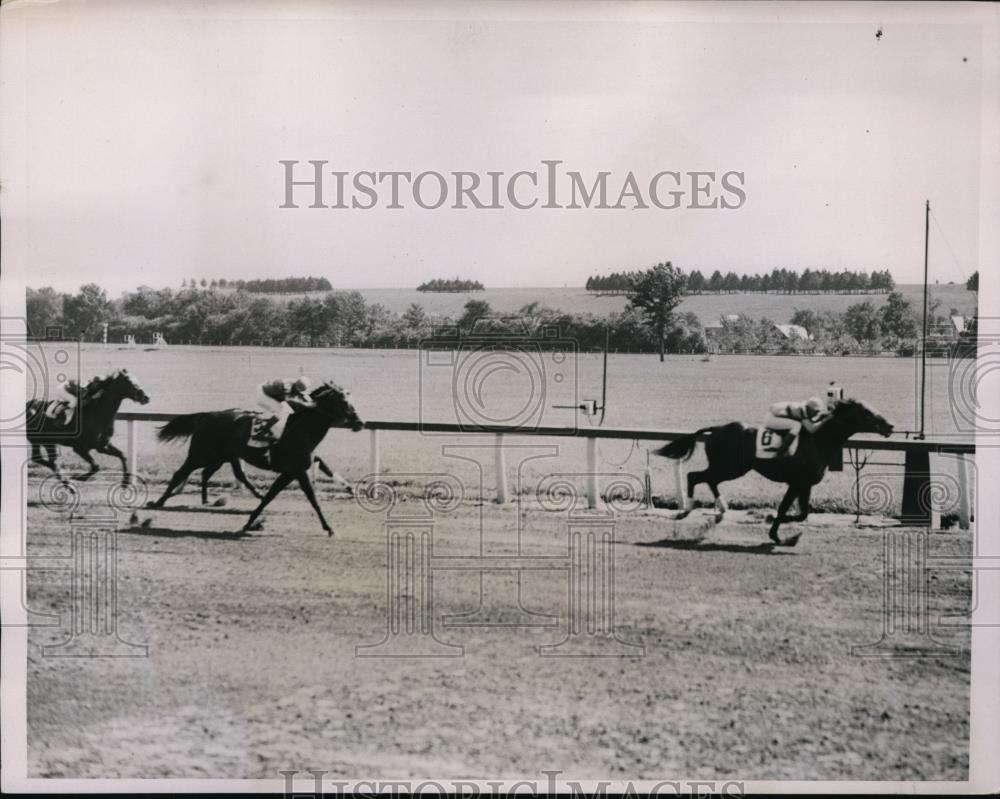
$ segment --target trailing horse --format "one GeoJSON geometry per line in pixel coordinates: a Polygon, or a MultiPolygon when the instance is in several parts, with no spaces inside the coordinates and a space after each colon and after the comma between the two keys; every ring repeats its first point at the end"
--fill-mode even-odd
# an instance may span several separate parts
{"type": "Polygon", "coordinates": [[[77,409],[74,423],[69,426],[45,415],[47,401],[40,399],[29,400],[26,405],[26,435],[32,449],[31,461],[49,467],[63,483],[68,483],[57,464],[58,445],[68,446],[90,465],[90,470],[78,479],[86,481],[100,469],[90,454],[91,450],[116,457],[120,460],[123,472],[122,481],[126,486],[131,481],[126,456],[110,442],[114,432],[114,420],[122,402],[127,399],[145,405],[150,399],[123,368],[107,376],[89,395],[84,397],[77,409]],[[43,448],[49,457],[46,461],[41,454],[43,448]]]}
{"type": "MultiPolygon", "coordinates": [[[[798,535],[783,542],[777,536],[781,523],[804,521],[808,516],[811,490],[824,476],[828,465],[850,437],[857,433],[875,433],[888,437],[893,432],[893,425],[859,399],[834,400],[830,418],[814,433],[801,429],[796,451],[792,454],[774,458],[757,458],[756,443],[758,428],[735,422],[720,426],[704,428],[678,439],[655,452],[660,455],[674,459],[688,460],[699,438],[704,436],[708,468],[687,474],[687,496],[690,501],[698,484],[707,483],[715,498],[718,508],[716,520],[721,521],[727,507],[718,487],[720,483],[738,478],[753,470],[772,480],[789,486],[779,505],[777,514],[768,518],[772,523],[768,535],[774,543],[792,546],[798,541],[798,535]],[[797,497],[800,513],[794,516],[785,515],[797,497]]],[[[683,511],[678,518],[683,518],[690,511],[683,511]]]]}
{"type": "Polygon", "coordinates": [[[293,479],[297,481],[317,514],[325,531],[332,536],[333,532],[320,509],[307,472],[315,458],[313,453],[331,427],[347,427],[357,432],[364,426],[343,390],[327,381],[309,393],[317,407],[298,410],[290,417],[280,440],[267,448],[249,446],[256,412],[236,409],[179,415],[159,429],[158,437],[162,442],[191,437],[187,459],[172,477],[164,494],[148,507],[160,508],[171,495],[181,487],[193,471],[201,469],[202,502],[207,503],[207,486],[209,478],[225,463],[230,464],[236,477],[261,501],[243,527],[246,532],[264,509],[293,479]],[[249,483],[242,469],[241,460],[265,470],[277,472],[278,476],[263,498],[249,483]]]}

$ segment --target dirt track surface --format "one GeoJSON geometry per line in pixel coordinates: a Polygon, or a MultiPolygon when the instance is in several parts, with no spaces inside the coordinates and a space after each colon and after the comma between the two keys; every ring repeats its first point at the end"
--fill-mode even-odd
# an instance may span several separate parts
{"type": "MultiPolygon", "coordinates": [[[[253,503],[246,493],[234,495],[228,507],[200,510],[190,492],[176,499],[176,509],[138,512],[141,525],[118,533],[119,636],[148,646],[147,658],[68,658],[43,656],[40,647],[66,638],[57,628],[32,628],[29,640],[29,776],[276,778],[278,770],[319,768],[344,777],[535,778],[555,767],[574,778],[965,779],[968,767],[969,660],[967,631],[936,633],[938,640],[960,647],[959,655],[922,658],[852,657],[851,647],[875,642],[882,636],[882,529],[853,529],[846,517],[814,516],[795,549],[769,549],[762,514],[733,513],[715,528],[700,511],[681,526],[649,512],[618,516],[611,527],[589,526],[552,511],[467,503],[434,518],[433,623],[435,636],[453,657],[356,657],[356,646],[381,642],[387,632],[387,518],[343,497],[320,496],[337,536],[324,536],[301,493],[289,492],[267,510],[264,529],[244,538],[230,538],[253,503]],[[537,648],[567,639],[571,578],[568,531],[609,530],[614,543],[614,633],[631,657],[541,657],[537,648]],[[516,562],[520,514],[520,553],[538,568],[521,572],[521,611],[517,607],[516,562]],[[446,626],[479,607],[478,626],[446,626]],[[496,558],[485,576],[473,569],[480,553],[496,558]],[[709,528],[698,546],[676,540],[701,528],[709,528]],[[526,620],[551,626],[501,626],[526,620]]],[[[35,564],[70,553],[67,519],[39,506],[29,508],[28,550],[35,564]]],[[[70,572],[31,571],[27,603],[33,611],[68,612],[70,572]]],[[[962,612],[969,607],[970,583],[967,572],[931,573],[929,604],[932,614],[962,612]]],[[[969,556],[971,540],[966,532],[931,533],[930,555],[969,556]]],[[[619,642],[583,636],[577,652],[624,651],[619,642]]],[[[420,603],[419,579],[401,591],[420,603]]],[[[419,499],[399,508],[419,517],[419,499]]],[[[418,520],[415,541],[431,529],[418,520]]]]}

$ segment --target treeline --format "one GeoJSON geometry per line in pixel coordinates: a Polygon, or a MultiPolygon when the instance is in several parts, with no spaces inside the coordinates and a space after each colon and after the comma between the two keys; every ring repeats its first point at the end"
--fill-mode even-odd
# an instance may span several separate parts
{"type": "MultiPolygon", "coordinates": [[[[895,282],[888,270],[875,270],[871,272],[845,270],[838,272],[823,269],[817,270],[807,269],[800,274],[794,270],[776,268],[767,274],[739,275],[731,271],[725,274],[716,269],[707,279],[699,269],[685,275],[684,294],[722,293],[886,293],[895,289],[895,282]]],[[[629,292],[640,272],[615,272],[605,276],[594,276],[587,279],[586,288],[590,292],[624,294],[629,292]]]]}
{"type": "Polygon", "coordinates": [[[303,293],[312,292],[331,291],[333,287],[326,277],[295,277],[271,279],[238,280],[229,282],[228,287],[247,292],[261,294],[303,293]]]}
{"type": "Polygon", "coordinates": [[[636,272],[614,272],[606,276],[596,275],[588,278],[585,285],[586,291],[604,294],[626,294],[631,290],[640,273],[636,272]]]}
{"type": "Polygon", "coordinates": [[[456,277],[451,279],[434,279],[425,282],[419,285],[416,290],[420,292],[460,292],[481,291],[485,289],[484,285],[480,281],[460,279],[456,277]]]}
{"type": "MultiPolygon", "coordinates": [[[[109,342],[121,342],[129,334],[141,343],[151,343],[154,332],[162,332],[168,343],[279,346],[415,347],[434,336],[453,341],[456,327],[464,334],[498,333],[539,337],[540,342],[550,342],[544,332],[559,329],[559,342],[570,340],[583,350],[604,347],[606,331],[611,350],[655,352],[659,346],[656,336],[638,311],[627,311],[603,316],[560,312],[531,303],[512,315],[497,314],[486,301],[469,300],[458,317],[428,314],[419,303],[413,303],[402,313],[394,313],[378,303],[368,303],[358,291],[330,292],[321,297],[304,296],[283,304],[245,292],[226,292],[187,288],[182,290],[141,288],[112,301],[98,285],[88,283],[75,295],[61,294],[49,288],[27,290],[26,304],[29,330],[33,336],[44,337],[49,329],[59,328],[62,337],[94,342],[101,340],[103,323],[107,321],[109,342]]],[[[704,329],[693,313],[678,314],[665,332],[667,351],[674,353],[706,352],[704,329]]]]}
{"type": "MultiPolygon", "coordinates": [[[[86,284],[75,294],[63,294],[47,288],[27,290],[26,304],[29,332],[37,338],[52,334],[71,339],[101,341],[104,323],[108,324],[108,341],[121,342],[130,334],[140,343],[151,343],[154,332],[161,332],[170,343],[277,346],[415,347],[438,336],[454,341],[456,328],[463,334],[499,333],[534,336],[548,343],[548,332],[558,330],[558,341],[572,340],[580,350],[600,349],[607,339],[612,352],[656,352],[659,348],[659,329],[638,306],[606,315],[561,312],[531,303],[510,316],[496,313],[486,301],[469,300],[458,317],[428,314],[419,303],[413,303],[402,313],[394,313],[378,303],[368,303],[358,291],[329,292],[321,296],[305,296],[283,303],[247,292],[228,292],[187,288],[182,290],[141,288],[112,301],[99,285],[86,284]]],[[[808,338],[786,334],[770,319],[755,319],[742,315],[705,328],[694,313],[672,313],[662,329],[665,353],[822,353],[833,355],[876,353],[914,354],[920,337],[919,313],[899,292],[891,292],[881,308],[866,300],[853,304],[842,312],[796,309],[790,322],[807,330],[808,338]]],[[[964,338],[952,328],[950,317],[960,315],[956,308],[942,315],[937,299],[929,305],[929,347],[975,341],[976,319],[969,323],[964,338]]]]}

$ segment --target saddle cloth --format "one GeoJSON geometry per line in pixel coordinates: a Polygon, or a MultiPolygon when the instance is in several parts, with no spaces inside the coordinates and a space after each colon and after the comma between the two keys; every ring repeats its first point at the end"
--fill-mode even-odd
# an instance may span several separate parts
{"type": "Polygon", "coordinates": [[[755,455],[756,459],[771,459],[779,457],[777,451],[787,436],[793,436],[790,446],[780,457],[792,456],[796,453],[799,441],[800,424],[791,430],[773,430],[766,427],[757,428],[755,455]]]}
{"type": "Polygon", "coordinates": [[[266,448],[274,441],[267,433],[277,418],[272,415],[266,415],[258,413],[254,413],[250,438],[247,445],[251,447],[266,448]]]}

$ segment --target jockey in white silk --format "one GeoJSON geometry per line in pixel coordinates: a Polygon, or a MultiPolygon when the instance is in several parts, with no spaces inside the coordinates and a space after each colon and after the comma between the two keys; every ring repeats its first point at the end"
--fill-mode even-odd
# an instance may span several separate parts
{"type": "Polygon", "coordinates": [[[294,411],[299,409],[315,407],[315,403],[309,395],[310,382],[307,377],[301,376],[296,379],[273,380],[262,384],[258,387],[258,405],[272,413],[276,419],[269,432],[275,442],[280,439],[288,419],[294,411]]]}
{"type": "Polygon", "coordinates": [[[831,414],[830,402],[814,395],[805,402],[789,401],[774,403],[769,410],[769,414],[764,423],[765,428],[779,432],[782,436],[782,443],[776,453],[778,455],[784,454],[790,446],[800,426],[813,434],[828,420],[831,414]]]}

